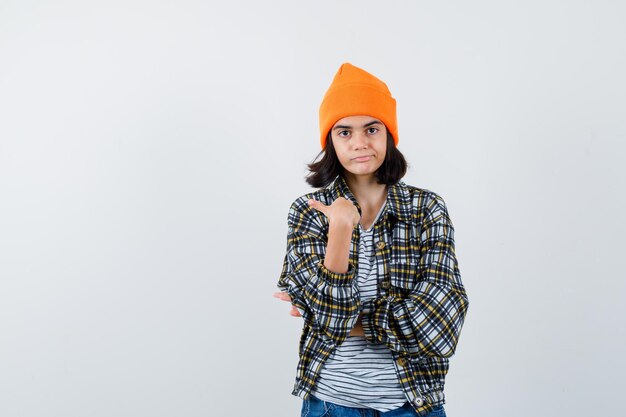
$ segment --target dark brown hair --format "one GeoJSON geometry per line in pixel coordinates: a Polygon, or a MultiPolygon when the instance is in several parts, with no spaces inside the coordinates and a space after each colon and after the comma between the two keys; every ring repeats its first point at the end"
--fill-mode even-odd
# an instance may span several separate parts
{"type": "MultiPolygon", "coordinates": [[[[319,161],[306,164],[310,172],[305,178],[306,182],[313,187],[318,188],[325,187],[331,183],[337,175],[344,175],[344,169],[339,160],[335,151],[332,141],[331,132],[329,132],[326,141],[326,147],[315,157],[314,162],[320,155],[324,155],[319,161]]],[[[383,184],[392,185],[398,182],[405,174],[407,170],[407,162],[403,155],[396,147],[392,136],[387,129],[387,148],[384,162],[375,173],[378,183],[383,184]]]]}

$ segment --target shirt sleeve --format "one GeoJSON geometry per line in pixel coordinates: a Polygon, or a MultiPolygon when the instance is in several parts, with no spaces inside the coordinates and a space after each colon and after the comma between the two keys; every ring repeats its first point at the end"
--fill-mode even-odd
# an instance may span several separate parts
{"type": "Polygon", "coordinates": [[[327,241],[327,229],[321,222],[314,208],[309,207],[307,198],[301,197],[291,205],[288,216],[287,248],[277,286],[288,293],[292,303],[301,313],[305,323],[325,341],[339,346],[346,338],[357,321],[360,305],[358,285],[355,278],[355,266],[350,260],[347,273],[338,273],[327,269],[324,264],[327,241]]]}
{"type": "Polygon", "coordinates": [[[385,343],[390,350],[419,359],[431,356],[448,357],[453,356],[469,304],[467,295],[462,283],[455,253],[454,229],[444,201],[441,197],[433,193],[433,198],[428,202],[420,234],[421,243],[416,285],[405,298],[387,295],[370,300],[363,308],[362,323],[366,341],[385,343]]]}

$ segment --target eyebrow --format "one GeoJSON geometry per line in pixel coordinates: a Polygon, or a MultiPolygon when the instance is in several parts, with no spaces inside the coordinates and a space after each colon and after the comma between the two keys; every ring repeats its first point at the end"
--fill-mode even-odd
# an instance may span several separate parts
{"type": "MultiPolygon", "coordinates": [[[[381,124],[383,123],[377,120],[373,120],[375,121],[372,121],[363,125],[362,127],[365,128],[375,124],[381,124]]],[[[353,126],[345,125],[337,125],[337,126],[333,128],[333,130],[340,129],[351,129],[352,127],[353,126]]]]}

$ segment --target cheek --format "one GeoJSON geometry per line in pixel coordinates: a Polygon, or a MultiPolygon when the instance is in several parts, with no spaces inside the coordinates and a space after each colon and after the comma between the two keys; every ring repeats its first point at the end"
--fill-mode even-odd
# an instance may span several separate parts
{"type": "Polygon", "coordinates": [[[350,159],[342,154],[338,154],[338,158],[342,165],[350,164],[351,163],[350,159]]]}
{"type": "Polygon", "coordinates": [[[345,160],[350,158],[346,155],[348,155],[348,151],[345,148],[341,143],[337,144],[338,143],[334,142],[335,152],[337,156],[341,161],[345,161],[345,160]]]}
{"type": "Polygon", "coordinates": [[[380,157],[380,159],[384,159],[386,155],[387,149],[386,143],[383,143],[377,150],[377,152],[380,157]]]}

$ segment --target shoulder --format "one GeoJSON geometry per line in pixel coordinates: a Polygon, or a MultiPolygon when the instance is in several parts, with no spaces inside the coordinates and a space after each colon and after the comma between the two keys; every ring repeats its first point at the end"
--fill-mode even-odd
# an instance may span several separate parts
{"type": "Polygon", "coordinates": [[[401,186],[403,186],[407,195],[409,196],[409,200],[414,208],[423,210],[433,206],[434,205],[445,205],[444,199],[442,195],[430,189],[425,188],[412,185],[401,182],[401,186]]]}
{"type": "Polygon", "coordinates": [[[421,223],[435,221],[441,218],[442,216],[449,220],[449,216],[446,202],[441,194],[430,189],[402,183],[405,188],[406,186],[406,192],[409,197],[411,204],[413,218],[421,223]]]}

